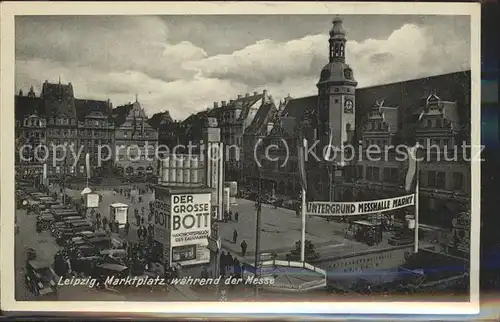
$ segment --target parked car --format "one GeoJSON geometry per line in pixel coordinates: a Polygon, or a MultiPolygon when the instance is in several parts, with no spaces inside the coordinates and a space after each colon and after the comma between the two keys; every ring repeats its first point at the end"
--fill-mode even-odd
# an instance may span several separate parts
{"type": "Polygon", "coordinates": [[[49,229],[51,224],[54,220],[54,216],[50,213],[41,213],[37,218],[36,227],[36,231],[39,232],[49,229]]]}
{"type": "Polygon", "coordinates": [[[38,296],[45,296],[51,294],[57,294],[57,276],[51,267],[50,263],[38,260],[28,260],[25,269],[25,283],[28,289],[33,293],[38,296]]]}

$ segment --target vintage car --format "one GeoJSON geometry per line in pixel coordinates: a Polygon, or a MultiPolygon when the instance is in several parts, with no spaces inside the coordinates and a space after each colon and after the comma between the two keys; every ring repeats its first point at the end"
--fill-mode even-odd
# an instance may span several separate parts
{"type": "Polygon", "coordinates": [[[51,267],[50,263],[38,260],[30,260],[26,262],[25,273],[25,283],[28,289],[33,293],[38,296],[43,296],[51,294],[57,294],[57,276],[51,267]]]}
{"type": "Polygon", "coordinates": [[[61,246],[62,246],[67,242],[65,241],[71,238],[74,237],[75,233],[73,229],[64,227],[57,232],[56,239],[56,243],[61,246]]]}
{"type": "Polygon", "coordinates": [[[73,255],[79,258],[91,257],[100,255],[98,249],[92,245],[87,244],[83,244],[77,246],[72,249],[73,255]]]}
{"type": "Polygon", "coordinates": [[[107,237],[108,235],[108,233],[107,232],[99,231],[93,232],[95,231],[83,231],[76,234],[79,236],[81,236],[86,239],[98,238],[107,237]]]}
{"type": "Polygon", "coordinates": [[[50,213],[41,213],[37,218],[36,227],[36,231],[39,232],[49,229],[51,224],[54,220],[54,218],[52,214],[50,213]]]}
{"type": "Polygon", "coordinates": [[[68,228],[72,228],[75,232],[76,233],[83,231],[90,231],[94,229],[92,225],[87,221],[70,221],[72,222],[67,222],[66,225],[68,228]]]}
{"type": "Polygon", "coordinates": [[[111,239],[108,237],[93,237],[91,238],[87,238],[87,242],[92,245],[101,250],[110,249],[111,247],[111,239]]]}
{"type": "Polygon", "coordinates": [[[121,249],[107,249],[99,251],[101,252],[99,253],[103,256],[104,260],[109,259],[113,262],[118,263],[122,265],[124,265],[127,259],[127,253],[125,250],[121,249]]]}
{"type": "Polygon", "coordinates": [[[100,281],[100,285],[104,286],[104,281],[109,277],[121,278],[125,278],[129,275],[129,271],[128,267],[118,264],[104,263],[100,263],[94,266],[90,272],[90,276],[96,278],[100,281]]]}

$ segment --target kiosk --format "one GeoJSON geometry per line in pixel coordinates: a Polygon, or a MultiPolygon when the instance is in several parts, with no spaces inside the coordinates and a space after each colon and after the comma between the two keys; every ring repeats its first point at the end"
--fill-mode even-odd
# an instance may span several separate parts
{"type": "Polygon", "coordinates": [[[125,225],[128,221],[128,212],[129,206],[125,204],[121,203],[114,203],[110,205],[110,221],[114,221],[117,220],[119,224],[119,228],[124,228],[125,225]]]}

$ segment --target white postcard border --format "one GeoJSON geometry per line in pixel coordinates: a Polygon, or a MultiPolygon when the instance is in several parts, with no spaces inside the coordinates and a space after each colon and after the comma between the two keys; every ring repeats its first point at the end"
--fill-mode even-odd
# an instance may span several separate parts
{"type": "Polygon", "coordinates": [[[14,172],[7,169],[14,169],[14,153],[5,153],[14,150],[14,98],[15,94],[14,19],[15,15],[179,15],[241,14],[282,15],[318,14],[331,15],[341,14],[372,15],[376,14],[407,15],[427,14],[432,15],[469,15],[471,19],[471,106],[475,109],[471,113],[471,140],[473,156],[480,150],[480,3],[379,3],[345,2],[341,3],[297,2],[239,2],[179,2],[175,3],[147,2],[96,2],[2,2],[1,7],[1,115],[0,124],[1,152],[0,156],[1,172],[1,213],[0,248],[2,261],[0,269],[1,309],[5,311],[22,312],[30,311],[47,312],[84,312],[88,315],[96,315],[103,312],[126,313],[135,313],[142,315],[147,312],[152,315],[163,314],[239,314],[278,313],[287,315],[303,313],[316,314],[454,314],[475,314],[479,312],[479,248],[480,214],[480,164],[476,162],[471,163],[471,219],[470,302],[399,302],[395,303],[375,302],[266,302],[250,302],[242,303],[220,302],[168,302],[168,304],[155,302],[93,302],[89,301],[75,302],[66,302],[14,301],[14,223],[15,205],[14,172]]]}

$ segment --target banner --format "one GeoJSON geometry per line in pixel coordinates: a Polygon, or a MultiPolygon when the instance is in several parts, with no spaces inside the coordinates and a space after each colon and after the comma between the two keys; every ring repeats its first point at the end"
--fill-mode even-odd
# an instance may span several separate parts
{"type": "Polygon", "coordinates": [[[302,146],[298,145],[298,163],[300,179],[301,186],[304,191],[306,191],[307,187],[306,171],[305,167],[305,163],[306,153],[307,143],[306,139],[303,139],[302,146]]]}
{"type": "Polygon", "coordinates": [[[86,153],[85,157],[86,165],[87,179],[90,179],[91,178],[90,167],[90,157],[89,153],[86,153]]]}
{"type": "Polygon", "coordinates": [[[307,203],[306,214],[317,216],[337,216],[360,215],[389,211],[413,205],[415,204],[415,194],[408,195],[394,198],[367,201],[355,202],[311,202],[307,203]]]}

